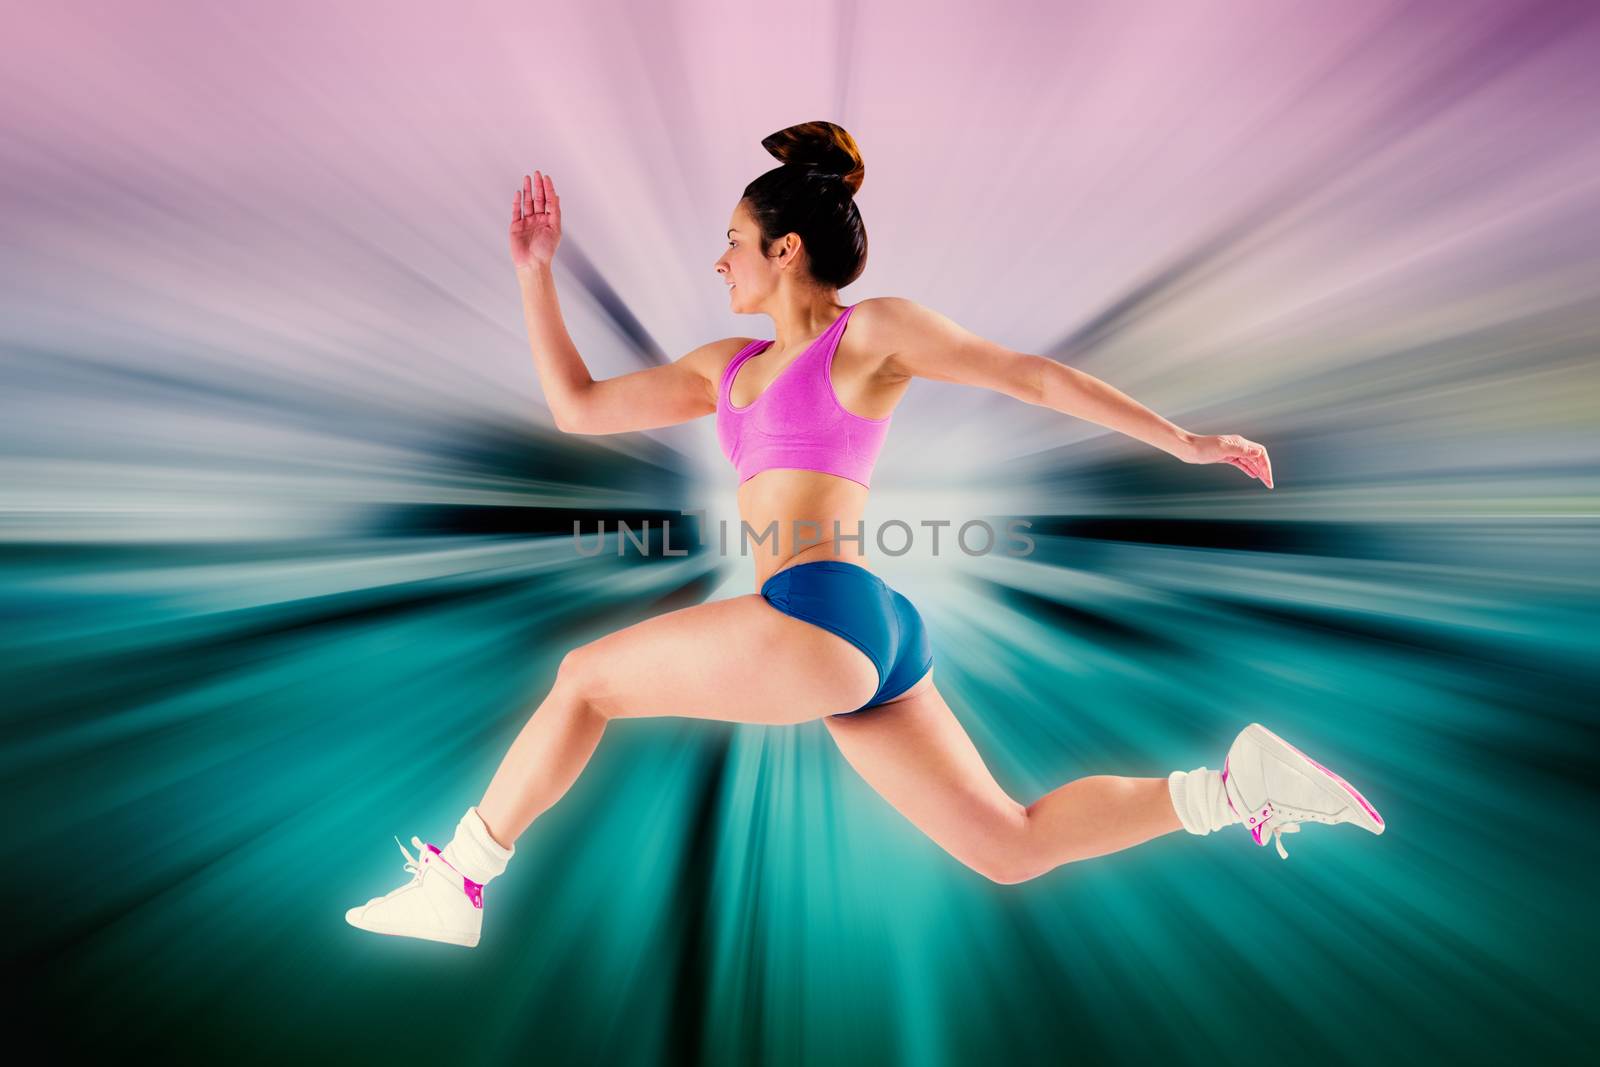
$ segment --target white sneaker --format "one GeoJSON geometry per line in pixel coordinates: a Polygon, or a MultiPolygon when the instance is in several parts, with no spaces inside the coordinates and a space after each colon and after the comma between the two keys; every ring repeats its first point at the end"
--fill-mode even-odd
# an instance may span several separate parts
{"type": "Polygon", "coordinates": [[[1352,823],[1374,834],[1382,834],[1386,824],[1374,807],[1348,782],[1256,722],[1241,730],[1230,749],[1221,775],[1228,802],[1258,845],[1266,846],[1265,835],[1270,834],[1282,859],[1288,855],[1281,841],[1282,833],[1299,831],[1301,822],[1352,823]]]}
{"type": "Polygon", "coordinates": [[[420,860],[412,855],[396,837],[396,842],[407,861],[403,869],[414,873],[412,880],[383,896],[348,910],[345,917],[351,925],[375,933],[419,938],[472,947],[478,944],[482,922],[482,884],[469,880],[443,859],[440,848],[412,836],[412,844],[419,849],[420,860]]]}

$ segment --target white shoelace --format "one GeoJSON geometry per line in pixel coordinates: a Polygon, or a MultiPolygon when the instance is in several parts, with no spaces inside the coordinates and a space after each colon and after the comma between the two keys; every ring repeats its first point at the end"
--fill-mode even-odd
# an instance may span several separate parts
{"type": "MultiPolygon", "coordinates": [[[[404,869],[413,874],[412,880],[392,890],[379,899],[388,899],[419,884],[428,867],[427,863],[410,853],[401,842],[399,838],[394,836],[396,843],[406,860],[404,869]]],[[[423,842],[415,834],[411,840],[422,856],[428,855],[423,842]]]]}
{"type": "Polygon", "coordinates": [[[1272,835],[1274,843],[1281,858],[1288,859],[1288,854],[1282,843],[1282,834],[1287,833],[1298,832],[1301,826],[1297,823],[1290,822],[1281,824],[1274,823],[1268,832],[1272,835]]]}

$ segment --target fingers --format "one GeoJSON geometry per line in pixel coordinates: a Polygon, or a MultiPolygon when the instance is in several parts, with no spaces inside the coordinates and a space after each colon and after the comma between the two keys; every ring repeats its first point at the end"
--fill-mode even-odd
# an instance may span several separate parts
{"type": "Polygon", "coordinates": [[[1254,442],[1246,441],[1244,458],[1251,473],[1271,489],[1272,483],[1270,461],[1264,447],[1254,442]]]}
{"type": "Polygon", "coordinates": [[[543,179],[547,207],[552,217],[551,221],[558,229],[560,222],[560,210],[559,197],[555,192],[552,178],[546,174],[543,179]]]}
{"type": "Polygon", "coordinates": [[[1260,480],[1269,488],[1273,488],[1273,479],[1269,457],[1265,448],[1258,443],[1230,433],[1219,438],[1225,449],[1233,454],[1222,457],[1250,475],[1260,480]]]}
{"type": "Polygon", "coordinates": [[[1271,489],[1270,475],[1255,461],[1251,457],[1237,456],[1226,456],[1223,461],[1242,469],[1247,475],[1259,479],[1271,489]]]}
{"type": "Polygon", "coordinates": [[[512,223],[530,219],[536,215],[547,214],[549,222],[559,229],[561,216],[559,198],[555,192],[552,178],[536,170],[533,175],[525,175],[523,183],[514,199],[512,223]]]}

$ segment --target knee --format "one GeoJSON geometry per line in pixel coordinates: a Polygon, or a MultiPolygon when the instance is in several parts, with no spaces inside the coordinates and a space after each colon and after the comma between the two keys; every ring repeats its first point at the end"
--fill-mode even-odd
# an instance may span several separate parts
{"type": "Polygon", "coordinates": [[[976,871],[993,882],[1003,885],[1011,885],[1028,881],[1044,873],[1037,865],[1028,862],[1026,857],[1018,857],[1009,855],[987,859],[983,862],[970,864],[976,871]]]}
{"type": "Polygon", "coordinates": [[[1009,885],[1028,881],[1045,872],[1031,846],[1032,836],[1029,832],[1029,823],[1027,811],[1020,805],[1006,822],[1003,829],[988,835],[986,847],[966,861],[969,867],[997,884],[1009,885]]]}
{"type": "Polygon", "coordinates": [[[577,705],[591,711],[603,714],[597,683],[598,678],[596,653],[592,643],[572,649],[565,654],[559,664],[553,689],[564,694],[577,705]]]}

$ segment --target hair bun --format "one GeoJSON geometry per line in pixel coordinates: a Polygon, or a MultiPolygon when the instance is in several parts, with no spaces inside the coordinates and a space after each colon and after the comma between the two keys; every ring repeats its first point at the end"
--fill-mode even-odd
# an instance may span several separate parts
{"type": "Polygon", "coordinates": [[[802,167],[819,177],[841,180],[852,198],[858,192],[864,180],[864,168],[860,151],[851,135],[841,127],[826,121],[821,120],[794,125],[762,139],[762,146],[783,163],[802,167]]]}
{"type": "Polygon", "coordinates": [[[857,279],[865,267],[868,252],[865,225],[855,197],[865,175],[860,151],[850,134],[835,124],[821,121],[795,125],[763,138],[761,144],[781,164],[766,171],[745,187],[740,201],[753,219],[765,251],[785,236],[798,236],[804,252],[804,276],[796,281],[808,280],[824,288],[842,289],[857,279]]]}
{"type": "Polygon", "coordinates": [[[845,187],[845,194],[853,198],[855,190],[845,179],[845,175],[839,172],[837,166],[824,164],[807,164],[807,168],[810,174],[814,177],[832,182],[841,182],[845,187]]]}

